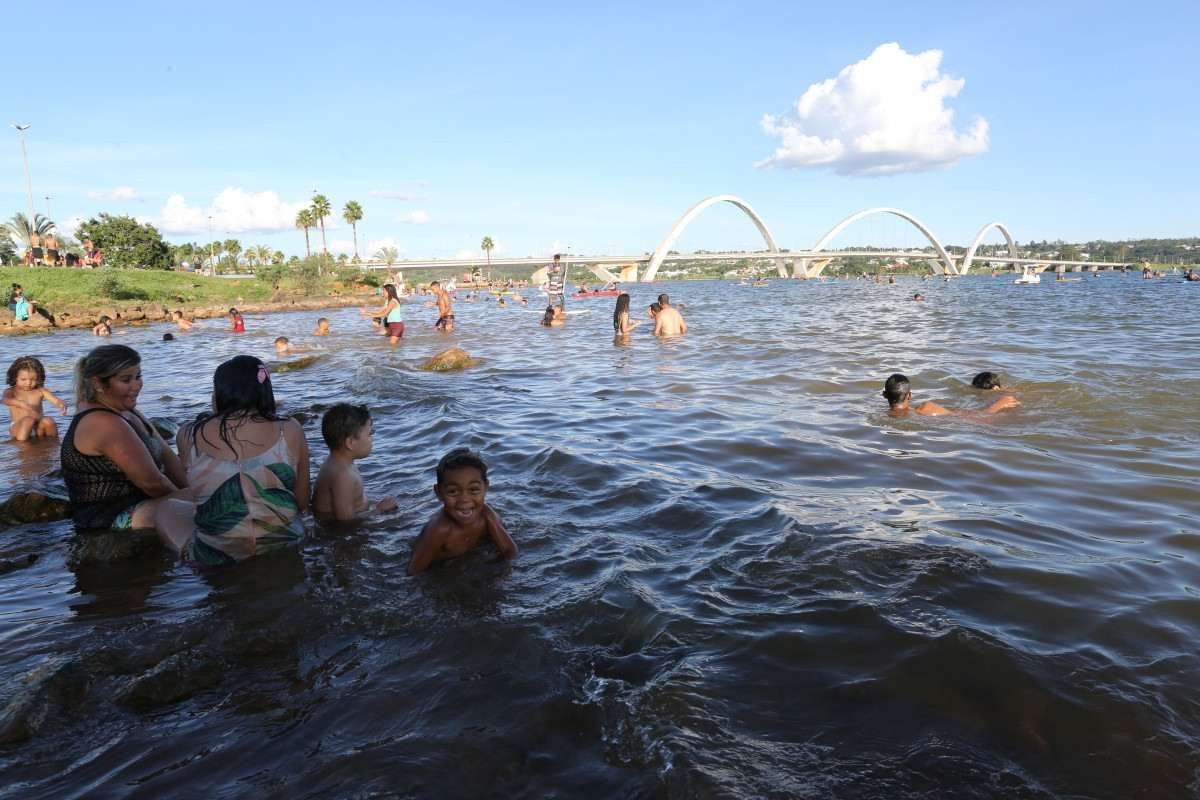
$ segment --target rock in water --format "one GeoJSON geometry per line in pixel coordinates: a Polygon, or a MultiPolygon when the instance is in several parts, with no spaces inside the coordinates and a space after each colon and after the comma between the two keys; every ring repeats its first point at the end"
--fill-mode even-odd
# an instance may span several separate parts
{"type": "Polygon", "coordinates": [[[27,491],[13,494],[0,507],[0,520],[13,524],[18,524],[68,519],[71,514],[69,504],[65,499],[50,496],[38,491],[27,491]]]}
{"type": "Polygon", "coordinates": [[[178,433],[179,427],[175,422],[169,419],[160,417],[156,417],[149,420],[154,427],[167,442],[172,442],[178,433]]]}
{"type": "Polygon", "coordinates": [[[428,359],[421,368],[428,371],[445,371],[462,369],[473,365],[478,362],[471,358],[469,354],[460,348],[450,348],[435,355],[428,359]]]}
{"type": "Polygon", "coordinates": [[[320,355],[307,356],[287,362],[280,363],[273,368],[273,372],[278,373],[284,373],[291,372],[306,368],[318,362],[322,358],[321,354],[320,355]]]}

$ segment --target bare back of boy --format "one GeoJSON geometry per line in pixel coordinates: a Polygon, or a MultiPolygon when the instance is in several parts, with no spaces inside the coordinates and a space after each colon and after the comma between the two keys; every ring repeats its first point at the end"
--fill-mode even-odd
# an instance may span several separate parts
{"type": "Polygon", "coordinates": [[[365,514],[370,507],[365,495],[361,476],[355,464],[329,457],[321,467],[315,482],[313,510],[316,517],[324,521],[335,520],[352,520],[365,514]]]}

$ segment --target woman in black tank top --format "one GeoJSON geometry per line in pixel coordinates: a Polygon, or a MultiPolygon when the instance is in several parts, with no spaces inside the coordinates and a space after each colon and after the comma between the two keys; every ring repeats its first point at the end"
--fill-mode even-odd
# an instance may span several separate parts
{"type": "Polygon", "coordinates": [[[169,495],[186,485],[186,474],[178,458],[135,407],[142,385],[138,352],[123,345],[106,345],[96,348],[80,360],[76,369],[76,391],[77,411],[63,439],[61,451],[63,474],[72,506],[73,518],[79,528],[154,528],[158,504],[169,495]]]}

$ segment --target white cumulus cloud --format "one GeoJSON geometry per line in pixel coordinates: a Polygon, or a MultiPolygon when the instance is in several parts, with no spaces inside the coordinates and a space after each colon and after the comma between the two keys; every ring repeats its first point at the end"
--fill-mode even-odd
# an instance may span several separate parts
{"type": "Polygon", "coordinates": [[[89,192],[88,197],[93,200],[110,201],[136,201],[141,199],[136,189],[130,186],[118,186],[110,191],[103,191],[89,192]]]}
{"type": "Polygon", "coordinates": [[[421,225],[429,223],[431,220],[429,213],[424,210],[418,209],[406,214],[402,215],[398,217],[398,221],[409,224],[421,225]]]}
{"type": "Polygon", "coordinates": [[[874,176],[947,168],[963,158],[988,150],[988,122],[980,116],[973,119],[967,131],[960,134],[954,127],[954,111],[946,106],[946,101],[957,96],[966,81],[941,73],[942,51],[934,49],[910,55],[896,43],[881,44],[865,59],[842,69],[837,76],[809,86],[790,113],[778,116],[767,114],[760,121],[765,132],[781,141],[774,155],[755,164],[761,168],[799,168],[826,167],[840,174],[874,176]]]}
{"type": "MultiPolygon", "coordinates": [[[[296,214],[309,206],[309,201],[285,202],[275,191],[249,192],[237,187],[229,187],[220,192],[207,207],[191,206],[182,194],[175,194],[168,198],[155,222],[166,234],[190,234],[207,233],[211,215],[213,231],[227,233],[264,233],[294,230],[296,214]]],[[[332,217],[325,220],[326,229],[336,227],[332,217]]]]}

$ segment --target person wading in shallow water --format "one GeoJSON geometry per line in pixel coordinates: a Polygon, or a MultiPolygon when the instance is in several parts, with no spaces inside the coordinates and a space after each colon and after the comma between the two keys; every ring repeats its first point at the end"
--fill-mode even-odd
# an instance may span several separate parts
{"type": "Polygon", "coordinates": [[[667,294],[659,294],[658,303],[661,308],[654,317],[655,321],[654,334],[664,336],[672,336],[685,334],[689,328],[680,313],[671,305],[667,294]]]}

